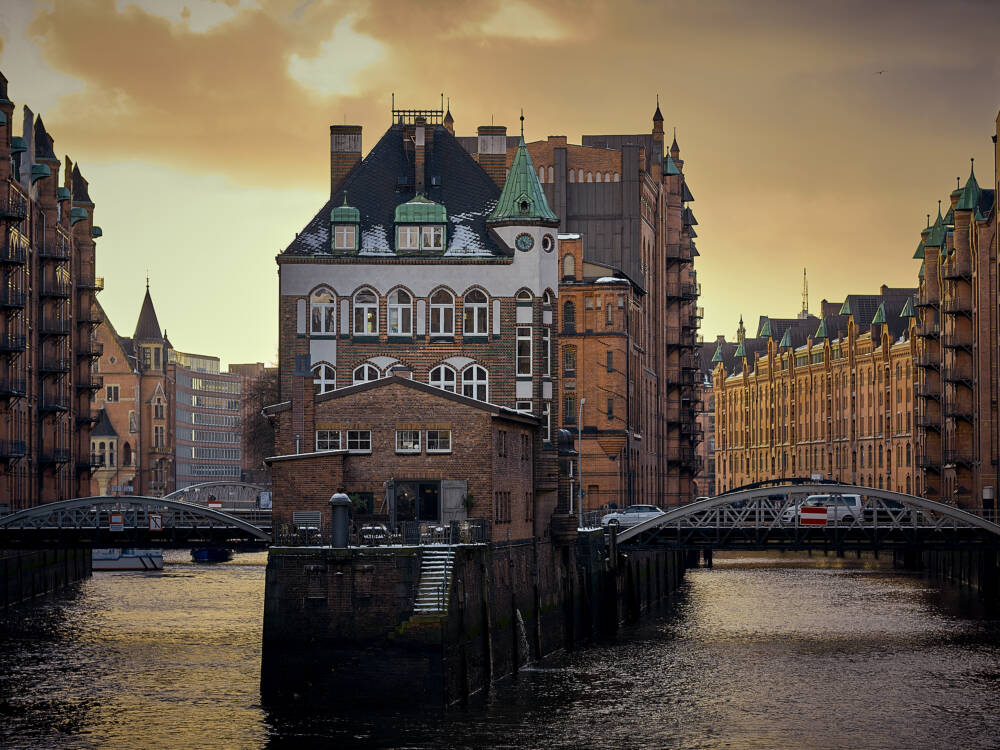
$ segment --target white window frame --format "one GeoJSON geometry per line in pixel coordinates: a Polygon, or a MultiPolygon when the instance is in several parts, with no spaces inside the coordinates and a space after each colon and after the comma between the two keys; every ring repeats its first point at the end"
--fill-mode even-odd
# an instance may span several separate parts
{"type": "Polygon", "coordinates": [[[426,453],[452,453],[452,431],[450,430],[426,430],[426,453]],[[447,440],[447,446],[442,448],[442,439],[445,436],[447,440]]]}
{"type": "Polygon", "coordinates": [[[351,250],[356,249],[357,245],[356,239],[357,237],[357,226],[353,224],[336,224],[334,230],[335,235],[334,244],[335,250],[351,250]]]}
{"type": "Polygon", "coordinates": [[[543,424],[543,436],[545,442],[551,442],[551,401],[545,401],[542,408],[543,424]]]}
{"type": "Polygon", "coordinates": [[[422,250],[444,250],[444,236],[445,234],[443,225],[429,225],[420,227],[421,232],[420,241],[422,250]]]}
{"type": "Polygon", "coordinates": [[[551,330],[548,326],[542,328],[542,341],[540,354],[542,358],[542,362],[543,376],[551,376],[551,330]]]}
{"type": "Polygon", "coordinates": [[[395,435],[395,452],[403,454],[419,454],[421,451],[421,432],[419,429],[413,430],[401,430],[397,429],[395,435]],[[409,446],[401,445],[401,440],[405,435],[409,436],[411,443],[409,446]],[[415,435],[415,444],[413,442],[415,435]]]}
{"type": "Polygon", "coordinates": [[[529,399],[524,401],[517,401],[515,405],[516,412],[531,414],[533,410],[533,403],[529,399]]]}
{"type": "Polygon", "coordinates": [[[411,225],[403,225],[397,227],[397,249],[404,250],[419,250],[420,234],[420,227],[411,225]]]}
{"type": "Polygon", "coordinates": [[[313,383],[318,388],[317,395],[327,393],[336,389],[336,370],[331,365],[324,363],[319,363],[313,367],[314,378],[313,383]]]}
{"type": "Polygon", "coordinates": [[[353,327],[354,335],[361,336],[377,336],[379,332],[379,323],[378,319],[379,305],[378,293],[369,288],[359,290],[354,296],[353,301],[354,312],[353,317],[353,327]],[[363,295],[370,295],[374,297],[374,302],[368,301],[358,301],[363,295]]]}
{"type": "Polygon", "coordinates": [[[462,395],[484,402],[488,402],[489,398],[489,374],[487,370],[480,365],[473,364],[465,368],[462,372],[462,395]],[[481,390],[483,397],[479,398],[481,390]]]}
{"type": "Polygon", "coordinates": [[[515,355],[516,367],[516,376],[520,377],[531,376],[533,373],[533,353],[532,330],[531,326],[518,326],[516,329],[516,351],[515,355]],[[526,354],[522,352],[526,349],[526,354]]]}
{"type": "Polygon", "coordinates": [[[381,378],[380,370],[370,363],[363,363],[354,369],[352,375],[354,385],[368,382],[372,382],[381,378]],[[370,376],[374,373],[374,377],[370,376]],[[361,377],[358,376],[361,372],[361,377]]]}
{"type": "Polygon", "coordinates": [[[413,296],[407,291],[403,289],[397,289],[389,294],[387,305],[387,334],[394,336],[411,336],[413,332],[413,296]],[[407,302],[400,302],[400,295],[405,295],[407,302]]]}
{"type": "Polygon", "coordinates": [[[463,315],[463,330],[465,335],[488,335],[489,329],[489,297],[480,289],[473,289],[468,292],[464,298],[463,315]],[[482,301],[469,301],[473,295],[482,295],[482,301]]]}
{"type": "Polygon", "coordinates": [[[430,311],[431,319],[430,336],[454,336],[455,298],[447,289],[438,289],[433,292],[430,298],[430,311]],[[435,303],[434,298],[442,294],[447,296],[449,301],[446,303],[439,301],[435,303]]]}
{"type": "Polygon", "coordinates": [[[372,453],[372,441],[371,430],[347,430],[346,443],[347,449],[349,453],[372,453]]]}
{"type": "Polygon", "coordinates": [[[337,301],[336,296],[328,289],[316,289],[310,296],[310,332],[314,334],[331,335],[336,335],[336,309],[337,301]],[[321,299],[327,295],[329,296],[329,301],[321,299]]]}
{"type": "Polygon", "coordinates": [[[438,365],[430,371],[428,378],[428,383],[432,386],[453,393],[457,393],[459,381],[458,374],[455,369],[447,365],[438,365]],[[443,377],[445,374],[449,374],[450,378],[443,377]]]}

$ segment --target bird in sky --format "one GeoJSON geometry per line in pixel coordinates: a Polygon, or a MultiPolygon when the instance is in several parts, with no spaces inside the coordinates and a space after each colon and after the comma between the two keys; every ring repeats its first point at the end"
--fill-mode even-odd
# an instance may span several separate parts
{"type": "Polygon", "coordinates": [[[878,75],[882,75],[885,71],[886,70],[878,70],[880,71],[876,71],[874,74],[878,75]]]}

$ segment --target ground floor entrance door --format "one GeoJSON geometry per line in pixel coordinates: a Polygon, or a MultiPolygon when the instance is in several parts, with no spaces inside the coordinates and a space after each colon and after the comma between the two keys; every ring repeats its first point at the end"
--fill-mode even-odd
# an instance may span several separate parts
{"type": "Polygon", "coordinates": [[[395,482],[396,522],[409,521],[416,521],[436,523],[441,522],[440,481],[403,480],[395,482]]]}

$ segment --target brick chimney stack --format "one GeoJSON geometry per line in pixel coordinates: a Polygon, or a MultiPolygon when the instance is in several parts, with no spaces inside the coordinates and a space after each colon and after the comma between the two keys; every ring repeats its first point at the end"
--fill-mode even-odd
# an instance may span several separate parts
{"type": "Polygon", "coordinates": [[[494,181],[498,186],[503,187],[506,176],[506,163],[507,147],[506,126],[489,126],[478,126],[478,140],[477,157],[480,165],[494,181]]]}
{"type": "Polygon", "coordinates": [[[361,162],[362,142],[362,127],[354,125],[330,125],[331,141],[331,199],[336,194],[349,173],[361,162]]]}
{"type": "Polygon", "coordinates": [[[414,152],[415,190],[418,194],[424,192],[425,184],[425,133],[426,119],[423,117],[417,117],[414,121],[415,126],[414,135],[414,152]]]}

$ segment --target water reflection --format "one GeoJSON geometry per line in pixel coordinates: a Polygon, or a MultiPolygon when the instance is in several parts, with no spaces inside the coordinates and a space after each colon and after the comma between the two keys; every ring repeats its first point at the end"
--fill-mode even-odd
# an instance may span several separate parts
{"type": "Polygon", "coordinates": [[[172,553],[163,574],[100,574],[63,598],[25,609],[1,623],[0,656],[5,669],[0,677],[0,745],[31,747],[143,746],[148,747],[601,747],[923,747],[996,745],[991,729],[1000,677],[997,621],[983,614],[974,597],[887,570],[873,561],[749,556],[717,557],[714,570],[693,570],[673,609],[613,643],[554,658],[528,668],[467,709],[440,714],[410,710],[402,694],[398,713],[338,713],[330,696],[309,696],[298,704],[260,707],[258,678],[264,554],[237,555],[232,562],[209,568],[187,565],[182,553],[172,553]]]}

